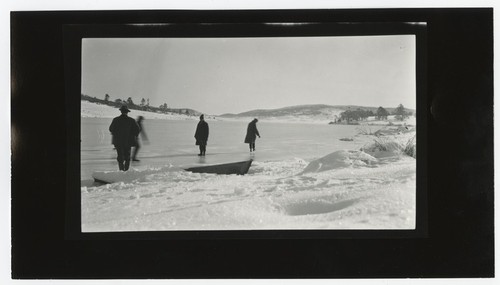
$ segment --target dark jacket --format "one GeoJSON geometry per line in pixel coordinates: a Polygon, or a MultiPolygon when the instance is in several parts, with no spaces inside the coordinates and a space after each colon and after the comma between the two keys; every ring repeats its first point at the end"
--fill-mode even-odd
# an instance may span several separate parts
{"type": "Polygon", "coordinates": [[[194,136],[196,140],[196,145],[207,145],[207,142],[209,134],[209,127],[207,122],[205,121],[200,121],[197,126],[196,131],[194,136]]]}
{"type": "Polygon", "coordinates": [[[140,131],[139,127],[134,119],[129,117],[123,113],[121,116],[114,118],[109,128],[112,135],[112,142],[115,146],[128,147],[134,146],[136,143],[136,139],[140,131]]]}
{"type": "Polygon", "coordinates": [[[244,143],[255,143],[256,137],[257,136],[261,137],[257,129],[256,124],[257,122],[254,120],[248,124],[246,137],[245,138],[244,143]]]}

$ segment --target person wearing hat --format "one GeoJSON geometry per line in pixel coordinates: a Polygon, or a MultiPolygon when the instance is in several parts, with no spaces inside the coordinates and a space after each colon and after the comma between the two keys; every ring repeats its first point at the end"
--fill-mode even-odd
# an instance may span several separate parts
{"type": "Polygon", "coordinates": [[[256,124],[258,121],[258,119],[254,118],[248,125],[247,129],[247,133],[245,138],[244,143],[248,143],[249,144],[250,152],[255,151],[255,145],[256,137],[257,135],[260,139],[260,135],[258,130],[256,126],[256,124]]]}
{"type": "Polygon", "coordinates": [[[127,116],[130,111],[127,106],[123,105],[119,110],[121,111],[121,115],[113,119],[109,129],[112,135],[112,144],[114,145],[117,152],[117,158],[119,170],[126,171],[129,169],[131,152],[131,148],[136,144],[137,138],[140,132],[140,128],[139,127],[134,119],[127,116]]]}
{"type": "Polygon", "coordinates": [[[200,152],[197,156],[205,156],[206,151],[206,147],[209,134],[209,128],[208,123],[204,120],[204,116],[203,113],[200,117],[200,120],[197,126],[196,131],[194,136],[196,140],[196,141],[195,145],[199,145],[199,148],[200,152]]]}

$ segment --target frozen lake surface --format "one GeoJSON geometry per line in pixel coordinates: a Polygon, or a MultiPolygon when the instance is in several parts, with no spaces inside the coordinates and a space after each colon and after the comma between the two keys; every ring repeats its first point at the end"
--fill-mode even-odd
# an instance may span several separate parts
{"type": "MultiPolygon", "coordinates": [[[[361,147],[362,143],[339,141],[340,138],[351,137],[355,135],[357,126],[297,123],[259,122],[257,125],[262,138],[256,140],[256,153],[251,155],[248,148],[248,144],[243,143],[248,122],[238,121],[212,121],[208,120],[210,131],[206,157],[201,158],[197,156],[198,148],[195,144],[194,133],[198,121],[182,120],[146,120],[144,122],[144,128],[150,142],[143,142],[138,156],[141,162],[133,162],[131,167],[140,170],[151,166],[158,167],[169,165],[177,166],[182,168],[195,165],[223,163],[244,160],[252,158],[256,161],[273,161],[293,158],[310,159],[320,157],[339,149],[355,149],[361,147]]],[[[90,185],[92,172],[117,170],[116,154],[111,143],[111,136],[108,129],[112,119],[106,118],[82,118],[81,125],[81,173],[82,185],[90,185]]]]}

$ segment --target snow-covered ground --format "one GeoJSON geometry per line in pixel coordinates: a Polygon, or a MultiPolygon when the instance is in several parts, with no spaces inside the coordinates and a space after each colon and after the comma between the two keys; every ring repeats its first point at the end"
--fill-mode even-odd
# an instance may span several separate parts
{"type": "MultiPolygon", "coordinates": [[[[415,136],[415,128],[390,126],[371,130],[369,126],[365,126],[364,134],[355,135],[353,146],[307,157],[291,157],[279,160],[255,160],[246,176],[190,173],[175,165],[134,169],[124,173],[115,171],[99,173],[102,177],[113,178],[120,182],[97,186],[85,186],[81,188],[82,228],[83,232],[120,231],[192,230],[245,230],[268,229],[411,229],[415,228],[416,160],[401,152],[401,147],[415,136]],[[358,149],[360,144],[364,145],[363,150],[358,149]]],[[[115,117],[117,110],[110,108],[113,112],[102,116],[115,117]]]]}
{"type": "MultiPolygon", "coordinates": [[[[87,101],[81,100],[81,117],[88,118],[112,118],[116,117],[120,115],[119,109],[108,105],[98,104],[87,101]]],[[[131,117],[143,116],[149,119],[159,119],[182,120],[198,120],[198,116],[190,116],[179,114],[170,113],[168,114],[159,113],[143,111],[139,110],[131,110],[130,115],[131,117]]]]}
{"type": "Polygon", "coordinates": [[[135,180],[104,185],[99,187],[82,187],[82,231],[138,231],[161,230],[240,230],[263,229],[413,229],[415,225],[415,160],[409,157],[395,156],[378,159],[360,152],[339,151],[309,163],[298,158],[279,162],[254,163],[246,176],[190,173],[173,167],[148,171],[142,175],[138,173],[129,173],[135,180]]]}

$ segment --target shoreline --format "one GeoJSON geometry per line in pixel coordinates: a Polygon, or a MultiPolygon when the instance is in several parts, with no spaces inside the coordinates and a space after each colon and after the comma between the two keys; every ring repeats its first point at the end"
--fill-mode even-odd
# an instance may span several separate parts
{"type": "MultiPolygon", "coordinates": [[[[410,117],[403,121],[395,120],[393,117],[385,121],[379,120],[370,120],[357,122],[357,124],[337,123],[333,123],[335,117],[323,116],[312,117],[314,116],[290,116],[268,117],[260,117],[257,119],[261,122],[286,123],[320,125],[364,126],[400,126],[404,125],[411,126],[416,126],[416,117],[410,117]]],[[[118,109],[105,105],[96,104],[86,101],[82,101],[80,116],[82,118],[111,119],[120,115],[118,109]]],[[[195,121],[199,120],[199,116],[171,113],[167,114],[161,113],[156,113],[138,110],[132,110],[129,116],[132,117],[141,116],[151,120],[164,120],[179,121],[190,120],[195,121]]],[[[255,117],[222,117],[218,115],[205,114],[206,121],[250,122],[255,117]]]]}

